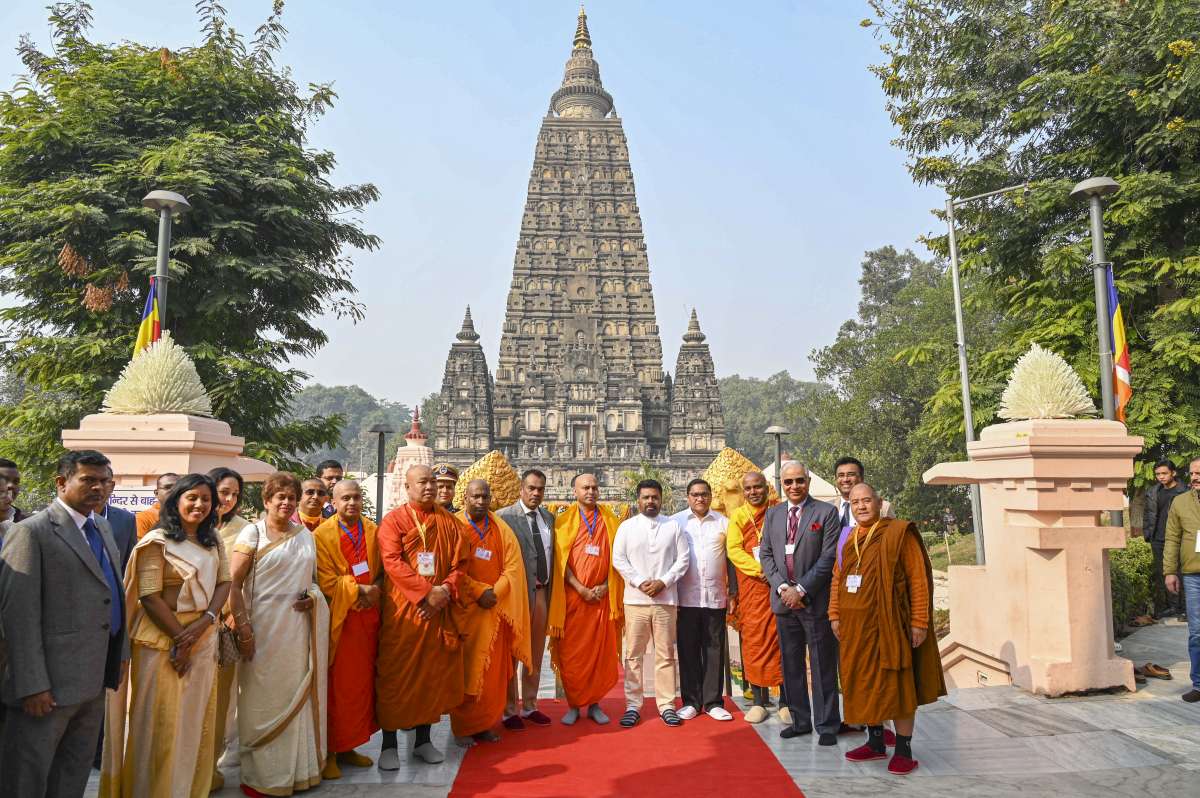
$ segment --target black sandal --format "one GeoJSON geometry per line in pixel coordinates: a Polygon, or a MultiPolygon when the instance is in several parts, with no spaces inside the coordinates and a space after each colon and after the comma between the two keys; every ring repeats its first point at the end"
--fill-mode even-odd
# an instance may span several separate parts
{"type": "Polygon", "coordinates": [[[630,728],[637,724],[640,719],[640,713],[633,708],[626,710],[619,722],[620,727],[630,728]]]}
{"type": "Polygon", "coordinates": [[[673,708],[665,709],[661,714],[661,717],[665,724],[669,726],[675,727],[683,725],[683,720],[679,717],[677,713],[673,708]]]}

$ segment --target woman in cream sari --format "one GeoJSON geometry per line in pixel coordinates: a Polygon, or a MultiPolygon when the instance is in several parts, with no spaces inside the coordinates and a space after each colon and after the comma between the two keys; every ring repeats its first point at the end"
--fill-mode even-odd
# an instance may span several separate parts
{"type": "Polygon", "coordinates": [[[202,798],[209,793],[213,768],[216,702],[216,619],[231,590],[229,568],[216,530],[215,485],[205,474],[190,474],[180,478],[163,503],[159,524],[137,543],[126,570],[126,600],[132,652],[129,680],[109,696],[100,795],[109,798],[202,798]]]}
{"type": "Polygon", "coordinates": [[[302,525],[290,523],[301,490],[298,481],[291,474],[277,473],[268,478],[263,488],[266,517],[239,532],[231,560],[234,585],[231,602],[242,658],[238,668],[237,716],[239,733],[242,792],[250,796],[283,796],[318,785],[326,755],[325,716],[329,613],[325,600],[315,583],[316,548],[311,533],[302,525]]]}
{"type": "MultiPolygon", "coordinates": [[[[207,472],[216,487],[218,517],[217,530],[224,547],[226,558],[231,560],[237,534],[250,523],[239,514],[244,487],[243,477],[236,471],[226,467],[218,467],[207,472]]],[[[217,697],[217,731],[212,788],[214,792],[224,787],[224,778],[218,768],[228,746],[232,748],[231,763],[236,763],[237,733],[235,715],[236,703],[232,700],[238,663],[233,662],[226,664],[218,664],[217,697]]],[[[233,624],[228,604],[220,615],[222,623],[233,624]]]]}

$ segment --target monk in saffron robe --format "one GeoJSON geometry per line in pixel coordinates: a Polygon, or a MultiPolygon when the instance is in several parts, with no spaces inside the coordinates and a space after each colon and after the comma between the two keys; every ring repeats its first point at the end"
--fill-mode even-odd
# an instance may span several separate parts
{"type": "Polygon", "coordinates": [[[317,555],[317,582],[330,607],[328,695],[327,700],[327,760],[321,775],[326,779],[341,778],[339,763],[368,768],[374,761],[355,751],[356,747],[367,743],[378,727],[375,709],[375,665],[379,637],[382,570],[377,543],[376,525],[361,514],[363,504],[361,487],[355,480],[342,480],[334,485],[332,501],[336,512],[313,531],[317,555]]]}
{"type": "MultiPolygon", "coordinates": [[[[727,556],[735,568],[738,588],[735,614],[737,619],[743,670],[753,695],[753,705],[744,715],[746,722],[759,723],[768,718],[769,688],[782,685],[782,666],[778,630],[770,602],[770,587],[763,574],[758,554],[767,509],[776,502],[769,500],[769,489],[765,476],[759,472],[753,471],[745,474],[742,481],[744,501],[730,516],[726,540],[727,556]]],[[[785,706],[780,706],[780,719],[787,725],[791,723],[790,712],[785,706]]]]}
{"type": "Polygon", "coordinates": [[[932,567],[921,537],[913,522],[881,517],[882,501],[868,483],[859,483],[850,490],[850,506],[856,523],[832,576],[829,611],[832,628],[840,643],[840,670],[844,717],[848,723],[867,725],[869,742],[844,754],[849,761],[858,762],[887,758],[882,721],[893,719],[897,746],[887,769],[900,776],[914,771],[919,763],[912,757],[911,744],[917,707],[934,702],[947,692],[936,639],[929,631],[933,612],[932,567]]]}
{"type": "Polygon", "coordinates": [[[431,725],[463,701],[464,671],[462,639],[450,612],[450,602],[460,597],[460,585],[472,554],[469,529],[435,502],[435,480],[429,466],[410,466],[405,477],[409,502],[394,509],[384,518],[378,531],[378,545],[386,578],[376,677],[376,710],[384,735],[379,764],[381,770],[399,770],[396,729],[415,730],[412,756],[433,765],[444,761],[444,754],[433,746],[430,737],[431,725]]]}
{"type": "Polygon", "coordinates": [[[467,748],[479,742],[498,742],[500,737],[490,729],[501,719],[507,698],[508,686],[517,661],[531,667],[528,595],[523,557],[519,541],[509,526],[490,511],[492,495],[486,480],[476,479],[466,485],[464,509],[457,516],[470,527],[473,554],[460,585],[460,601],[454,604],[454,614],[458,627],[464,636],[465,699],[451,714],[451,729],[458,745],[467,748]],[[477,595],[474,601],[463,601],[464,596],[477,595]]]}
{"type": "Polygon", "coordinates": [[[588,716],[599,725],[610,721],[598,703],[616,683],[618,678],[618,632],[623,610],[623,581],[612,565],[612,549],[619,520],[610,510],[598,504],[598,482],[594,474],[584,473],[574,477],[573,488],[577,500],[556,519],[554,570],[548,621],[552,665],[560,678],[570,708],[561,721],[568,726],[577,722],[582,707],[588,706],[588,716]]]}
{"type": "Polygon", "coordinates": [[[323,511],[329,497],[328,490],[322,480],[317,478],[303,480],[301,494],[293,522],[303,524],[310,532],[326,520],[323,511]]]}

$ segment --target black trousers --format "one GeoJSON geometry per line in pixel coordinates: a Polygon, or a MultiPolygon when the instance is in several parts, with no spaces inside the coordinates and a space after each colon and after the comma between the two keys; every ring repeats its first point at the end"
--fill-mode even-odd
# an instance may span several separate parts
{"type": "Polygon", "coordinates": [[[18,707],[10,706],[6,713],[3,738],[0,742],[0,796],[44,796],[48,798],[77,798],[84,793],[90,773],[103,714],[105,694],[102,690],[100,695],[83,703],[57,707],[48,715],[38,718],[28,715],[18,707]]]}
{"type": "Polygon", "coordinates": [[[827,617],[816,617],[800,611],[775,616],[780,638],[785,694],[792,717],[793,728],[799,731],[810,731],[814,726],[818,733],[836,734],[841,726],[838,685],[838,660],[837,643],[827,617]],[[811,701],[809,693],[808,670],[812,674],[811,701]],[[806,669],[806,648],[808,656],[806,669]]]}
{"type": "Polygon", "coordinates": [[[724,662],[726,647],[726,608],[715,609],[679,606],[677,616],[677,636],[678,662],[682,705],[691,706],[702,712],[723,705],[724,662]]]}
{"type": "Polygon", "coordinates": [[[1167,612],[1177,615],[1184,613],[1184,601],[1182,587],[1179,593],[1173,594],[1166,590],[1164,580],[1163,563],[1165,542],[1151,542],[1152,552],[1151,594],[1153,598],[1153,609],[1156,614],[1167,612]]]}

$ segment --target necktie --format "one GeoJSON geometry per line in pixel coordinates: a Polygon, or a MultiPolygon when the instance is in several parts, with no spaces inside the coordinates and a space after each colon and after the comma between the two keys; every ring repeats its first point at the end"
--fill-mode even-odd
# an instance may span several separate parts
{"type": "Polygon", "coordinates": [[[850,513],[850,506],[848,502],[844,502],[842,509],[841,524],[843,528],[851,526],[850,513]]]}
{"type": "Polygon", "coordinates": [[[545,549],[543,545],[537,521],[537,510],[528,513],[529,523],[535,546],[536,556],[536,585],[540,586],[546,584],[548,580],[548,570],[545,549]]]}
{"type": "MultiPolygon", "coordinates": [[[[789,510],[789,514],[787,526],[787,543],[794,546],[797,538],[798,531],[800,506],[792,506],[789,510]]],[[[786,565],[789,579],[794,579],[794,573],[793,554],[789,553],[785,555],[786,557],[786,565]]]]}
{"type": "Polygon", "coordinates": [[[90,548],[104,574],[110,590],[110,636],[117,637],[121,628],[121,614],[119,592],[116,577],[106,553],[101,534],[91,517],[85,520],[83,528],[90,548]]]}

